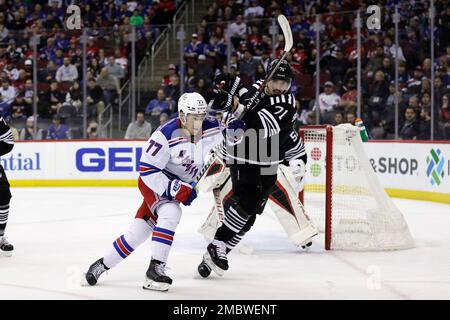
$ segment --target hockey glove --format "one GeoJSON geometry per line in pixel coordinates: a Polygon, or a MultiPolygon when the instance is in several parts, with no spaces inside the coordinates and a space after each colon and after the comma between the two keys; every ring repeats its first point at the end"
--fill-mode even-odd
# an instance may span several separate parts
{"type": "Polygon", "coordinates": [[[196,190],[189,184],[176,179],[169,181],[167,192],[166,192],[170,200],[176,200],[182,203],[188,207],[197,196],[196,190]]]}
{"type": "Polygon", "coordinates": [[[238,91],[242,86],[241,81],[240,83],[240,78],[236,76],[237,77],[227,74],[219,74],[215,77],[214,82],[214,84],[216,88],[221,89],[231,94],[231,95],[235,95],[239,92],[238,91]]]}
{"type": "Polygon", "coordinates": [[[293,178],[296,184],[296,185],[293,186],[296,193],[298,193],[302,191],[304,187],[305,181],[305,173],[306,175],[305,165],[304,161],[300,159],[294,159],[289,161],[289,165],[291,172],[293,178]]]}
{"type": "Polygon", "coordinates": [[[210,101],[209,103],[209,107],[213,110],[218,111],[230,111],[233,106],[233,104],[234,100],[232,95],[225,91],[220,89],[215,88],[209,93],[208,97],[210,101]]]}
{"type": "Polygon", "coordinates": [[[226,129],[228,144],[230,145],[234,145],[240,142],[244,134],[245,128],[246,130],[246,126],[245,122],[240,119],[233,119],[228,123],[227,130],[226,129]]]}

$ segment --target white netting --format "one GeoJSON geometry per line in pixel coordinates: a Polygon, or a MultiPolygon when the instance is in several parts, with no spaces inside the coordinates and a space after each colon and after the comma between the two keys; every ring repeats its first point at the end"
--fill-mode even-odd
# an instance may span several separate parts
{"type": "MultiPolygon", "coordinates": [[[[405,249],[413,247],[413,241],[406,223],[402,214],[389,198],[380,184],[371,166],[360,137],[358,128],[348,124],[333,127],[333,156],[331,212],[331,249],[350,250],[384,250],[405,249]]],[[[303,129],[305,145],[308,156],[307,173],[304,197],[304,203],[306,210],[318,227],[324,233],[325,221],[325,214],[326,142],[326,129],[307,129],[303,129]]]]}

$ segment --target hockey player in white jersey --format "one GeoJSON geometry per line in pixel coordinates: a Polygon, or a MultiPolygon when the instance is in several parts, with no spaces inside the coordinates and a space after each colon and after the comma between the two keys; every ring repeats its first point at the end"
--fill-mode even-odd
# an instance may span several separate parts
{"type": "Polygon", "coordinates": [[[152,290],[167,291],[173,280],[165,274],[166,264],[177,226],[180,220],[182,212],[180,204],[190,205],[197,196],[197,192],[191,185],[203,165],[204,160],[213,147],[223,139],[219,122],[214,118],[206,117],[207,105],[203,97],[197,93],[184,93],[178,101],[179,117],[170,121],[156,130],[149,139],[140,161],[140,176],[138,180],[139,189],[144,198],[142,204],[138,210],[134,220],[126,232],[115,240],[110,248],[103,257],[92,264],[84,277],[89,285],[95,285],[102,273],[115,266],[127,257],[140,245],[152,235],[152,256],[146,275],[146,279],[143,288],[152,290]]]}

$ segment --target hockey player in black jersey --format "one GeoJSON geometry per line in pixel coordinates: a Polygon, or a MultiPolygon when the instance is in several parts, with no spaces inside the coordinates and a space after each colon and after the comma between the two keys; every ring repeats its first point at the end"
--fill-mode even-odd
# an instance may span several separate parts
{"type": "MultiPolygon", "coordinates": [[[[218,228],[213,241],[209,245],[198,270],[202,276],[208,276],[211,268],[220,276],[228,267],[227,254],[253,225],[257,214],[262,214],[268,198],[277,180],[277,168],[280,163],[287,165],[294,171],[305,166],[307,158],[303,143],[293,128],[293,120],[295,113],[295,98],[289,91],[292,78],[292,72],[288,63],[284,59],[268,82],[259,90],[262,82],[258,81],[248,89],[239,89],[239,100],[221,92],[217,94],[212,104],[213,108],[228,108],[232,104],[232,115],[227,128],[239,129],[234,133],[228,133],[225,155],[226,161],[230,169],[233,194],[226,209],[223,225],[218,228]],[[240,115],[258,90],[261,91],[259,101],[255,108],[247,112],[239,119],[240,115]]],[[[268,75],[274,68],[279,60],[275,60],[269,65],[268,75]]]]}
{"type": "MultiPolygon", "coordinates": [[[[4,235],[8,219],[9,209],[9,205],[11,197],[10,186],[4,170],[0,164],[0,255],[5,256],[11,256],[14,247],[9,243],[4,235]]],[[[3,118],[0,118],[0,157],[12,151],[14,145],[14,141],[13,136],[11,130],[6,122],[3,118]]]]}

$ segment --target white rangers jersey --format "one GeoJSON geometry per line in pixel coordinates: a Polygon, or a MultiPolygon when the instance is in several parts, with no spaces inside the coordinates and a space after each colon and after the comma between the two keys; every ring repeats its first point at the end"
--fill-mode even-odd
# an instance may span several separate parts
{"type": "Polygon", "coordinates": [[[181,124],[178,118],[173,119],[157,129],[152,135],[147,143],[147,147],[143,152],[140,162],[140,179],[151,189],[160,196],[167,197],[166,190],[170,180],[177,179],[187,183],[193,182],[198,174],[201,170],[208,155],[215,146],[223,140],[220,124],[215,118],[208,117],[203,121],[202,130],[197,134],[202,136],[196,138],[196,143],[192,142],[190,137],[186,136],[184,132],[181,128],[181,124]]]}

